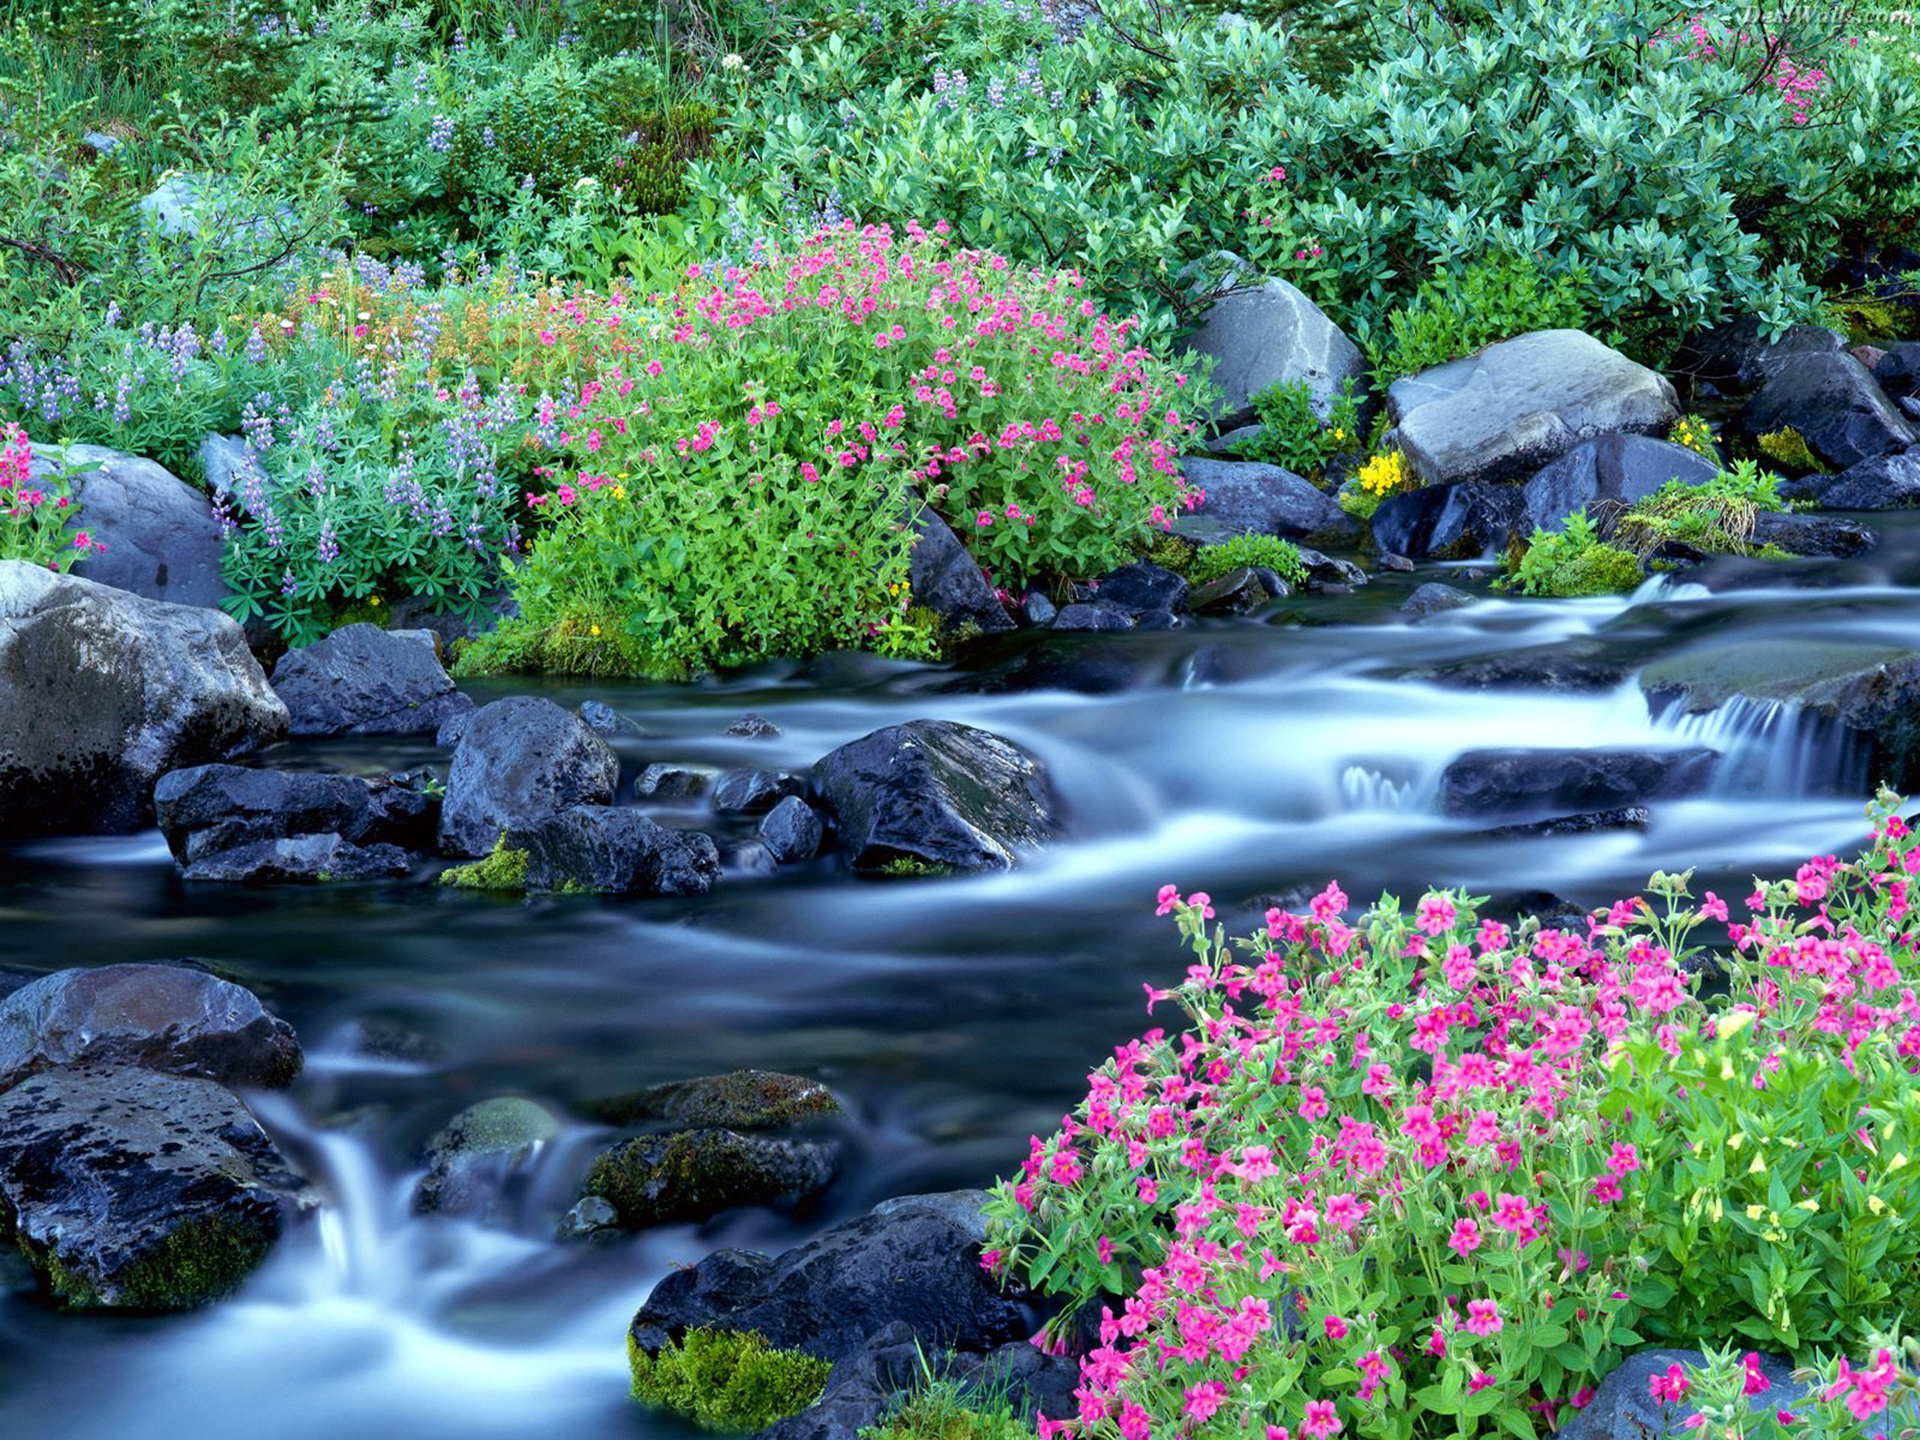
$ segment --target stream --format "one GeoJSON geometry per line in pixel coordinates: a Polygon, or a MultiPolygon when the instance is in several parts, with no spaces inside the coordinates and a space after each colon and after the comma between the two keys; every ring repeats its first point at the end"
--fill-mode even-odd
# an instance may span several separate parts
{"type": "MultiPolygon", "coordinates": [[[[287,1093],[249,1097],[261,1120],[326,1198],[316,1221],[296,1228],[237,1296],[204,1312],[161,1319],[60,1315],[39,1300],[23,1270],[0,1268],[0,1435],[10,1440],[276,1440],[666,1437],[698,1433],[627,1399],[623,1328],[658,1277],[723,1245],[778,1250],[895,1194],[981,1185],[1012,1168],[1082,1092],[1087,1069],[1145,1024],[1142,983],[1167,984],[1185,967],[1170,921],[1153,919],[1153,892],[1168,881],[1237,904],[1339,879],[1356,900],[1450,883],[1500,897],[1543,892],[1587,905],[1635,892],[1654,868],[1698,867],[1697,884],[1744,896],[1749,878],[1860,842],[1868,776],[1791,709],[1742,702],[1691,719],[1652,715],[1635,682],[1593,693],[1443,688],[1405,673],[1455,661],[1595,642],[1638,663],[1705,641],[1851,640],[1912,647],[1920,635],[1920,514],[1869,517],[1881,545],[1858,561],[1720,565],[1619,599],[1485,602],[1409,624],[1398,608],[1418,581],[1451,578],[1442,565],[1171,632],[1013,639],[956,667],[907,666],[844,654],[698,686],[489,682],[468,687],[479,700],[517,691],[608,703],[641,732],[614,737],[630,804],[633,776],[649,761],[804,767],[874,727],[922,716],[960,720],[1006,735],[1045,761],[1071,820],[1069,836],[1007,875],[856,883],[827,858],[767,876],[735,862],[712,896],[690,900],[515,899],[415,883],[256,889],[182,883],[158,833],[0,848],[0,965],[26,970],[193,957],[252,989],[300,1033],[307,1068],[287,1093]],[[847,1157],[832,1187],[795,1212],[745,1211],[592,1246],[550,1239],[604,1128],[578,1123],[543,1153],[512,1228],[409,1213],[424,1142],[464,1105],[507,1092],[559,1105],[747,1065],[819,1077],[839,1094],[852,1116],[847,1157]],[[1656,804],[1646,830],[1499,839],[1437,811],[1438,775],[1462,751],[1491,746],[1696,746],[1724,752],[1710,793],[1656,804]],[[783,728],[771,741],[720,735],[749,709],[783,728]]],[[[445,761],[427,743],[356,741],[282,746],[265,763],[378,770],[445,761]]]]}

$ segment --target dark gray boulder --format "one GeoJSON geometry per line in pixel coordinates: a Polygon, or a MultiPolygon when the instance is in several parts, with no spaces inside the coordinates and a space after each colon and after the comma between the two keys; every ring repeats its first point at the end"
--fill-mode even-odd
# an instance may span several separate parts
{"type": "Polygon", "coordinates": [[[70,530],[83,530],[107,548],[74,565],[73,575],[157,601],[217,610],[230,593],[220,570],[225,545],[206,496],[155,462],[94,445],[34,446],[31,475],[40,482],[71,470],[70,490],[81,511],[70,530]]]}
{"type": "Polygon", "coordinates": [[[1755,546],[1774,546],[1798,557],[1850,558],[1866,553],[1877,544],[1877,537],[1872,530],[1856,522],[1828,516],[1783,512],[1759,514],[1755,519],[1752,542],[1755,546]]]}
{"type": "Polygon", "coordinates": [[[1920,506],[1920,448],[1865,460],[1834,474],[1815,474],[1802,477],[1781,488],[1783,494],[1796,499],[1810,499],[1824,509],[1873,511],[1920,506]]]}
{"type": "Polygon", "coordinates": [[[1584,442],[1537,472],[1525,485],[1525,529],[1562,530],[1568,517],[1581,509],[1606,532],[1617,514],[1675,480],[1698,487],[1718,477],[1720,466],[1689,449],[1654,437],[1613,434],[1584,442]]]}
{"type": "Polygon", "coordinates": [[[704,794],[714,778],[714,772],[660,763],[646,765],[635,783],[635,793],[639,798],[663,801],[692,799],[704,794]]]}
{"type": "Polygon", "coordinates": [[[1210,306],[1200,326],[1182,338],[1182,347],[1197,359],[1211,358],[1217,362],[1211,380],[1223,392],[1213,417],[1219,430],[1231,430],[1254,420],[1253,397],[1277,383],[1305,381],[1316,411],[1324,420],[1347,380],[1364,391],[1367,364],[1358,348],[1300,289],[1277,277],[1251,287],[1234,289],[1210,306]]]}
{"type": "Polygon", "coordinates": [[[1123,631],[1135,628],[1136,617],[1120,606],[1100,600],[1087,602],[1074,602],[1060,608],[1052,621],[1051,628],[1058,631],[1123,631]]]}
{"type": "Polygon", "coordinates": [[[1409,670],[1404,678],[1455,688],[1481,690],[1540,690],[1585,695],[1615,689],[1633,671],[1633,664],[1609,646],[1595,640],[1575,640],[1518,648],[1489,655],[1467,657],[1409,670]]]}
{"type": "Polygon", "coordinates": [[[767,717],[756,712],[747,712],[727,726],[723,734],[730,737],[757,739],[771,739],[780,738],[783,732],[777,724],[767,717]]]}
{"type": "Polygon", "coordinates": [[[1000,633],[1014,629],[1015,625],[976,561],[946,522],[929,508],[922,509],[914,525],[915,534],[909,568],[909,582],[914,601],[938,615],[953,631],[985,634],[1000,633]]]}
{"type": "Polygon", "coordinates": [[[683,1127],[740,1130],[782,1129],[841,1113],[842,1106],[829,1089],[815,1080],[769,1071],[742,1069],[720,1075],[704,1076],[652,1086],[645,1090],[595,1101],[586,1108],[593,1118],[614,1125],[664,1124],[683,1127]]]}
{"type": "Polygon", "coordinates": [[[1910,447],[1920,438],[1862,364],[1849,354],[1805,356],[1771,373],[1740,414],[1740,425],[1752,438],[1789,428],[1797,432],[1822,463],[1839,470],[1910,447]]]}
{"type": "Polygon", "coordinates": [[[33,835],[130,832],[150,823],[154,782],[166,771],[243,754],[284,736],[289,720],[233,620],[211,610],[146,600],[130,593],[18,561],[0,561],[0,832],[17,839],[33,835]]]}
{"type": "Polygon", "coordinates": [[[1187,597],[1188,608],[1197,613],[1248,613],[1265,604],[1276,592],[1270,591],[1263,577],[1273,572],[1240,566],[1194,588],[1187,597]]]}
{"type": "Polygon", "coordinates": [[[1204,542],[1237,534],[1261,534],[1334,545],[1348,543],[1360,533],[1358,523],[1341,509],[1333,497],[1294,473],[1272,464],[1221,460],[1189,456],[1182,459],[1183,478],[1206,493],[1196,512],[1175,517],[1174,533],[1204,542]]]}
{"type": "Polygon", "coordinates": [[[1501,553],[1523,521],[1526,502],[1522,488],[1513,485],[1467,482],[1447,485],[1434,485],[1390,497],[1381,503],[1371,520],[1372,535],[1378,547],[1416,559],[1474,559],[1501,553]]]}
{"type": "Polygon", "coordinates": [[[724,1128],[705,1128],[631,1139],[602,1152],[590,1167],[583,1190],[612,1204],[621,1228],[636,1229],[683,1221],[701,1221],[736,1206],[791,1204],[825,1187],[837,1172],[838,1148],[829,1141],[744,1135],[724,1128]]]}
{"type": "Polygon", "coordinates": [[[405,878],[410,875],[416,856],[389,843],[357,844],[335,833],[306,833],[292,836],[253,841],[202,854],[184,864],[182,873],[187,880],[263,884],[347,882],[405,878]]]}
{"type": "Polygon", "coordinates": [[[905,1325],[929,1355],[945,1350],[988,1351],[1025,1338],[1029,1323],[1019,1303],[981,1270],[978,1258],[986,1229],[979,1210],[985,1195],[978,1191],[904,1197],[886,1202],[773,1259],[754,1252],[721,1250],[692,1267],[673,1271],[658,1284],[636,1316],[629,1333],[634,1344],[650,1355],[695,1327],[756,1331],[776,1348],[795,1349],[836,1361],[860,1352],[868,1340],[895,1322],[905,1325]]]}
{"type": "Polygon", "coordinates": [[[1051,625],[1058,613],[1058,608],[1050,597],[1035,589],[1024,596],[1021,605],[1021,614],[1026,623],[1033,626],[1042,627],[1051,625]]]}
{"type": "Polygon", "coordinates": [[[1043,843],[1057,833],[1060,818],[1042,766],[1024,751],[990,732],[949,721],[918,720],[877,730],[824,756],[812,769],[813,794],[831,817],[847,861],[856,871],[874,871],[901,861],[956,871],[1011,868],[1019,848],[1043,843]]]}
{"type": "Polygon", "coordinates": [[[62,1304],[76,1309],[179,1310],[214,1300],[236,1288],[265,1256],[299,1205],[303,1186],[241,1101],[216,1082],[140,1069],[64,1068],[33,1076],[0,1096],[0,1216],[37,1274],[62,1304]]]}
{"type": "Polygon", "coordinates": [[[1352,561],[1327,555],[1319,550],[1307,547],[1298,547],[1299,559],[1306,573],[1305,587],[1309,592],[1329,590],[1336,586],[1354,588],[1366,585],[1369,581],[1366,573],[1352,561]]]}
{"type": "Polygon", "coordinates": [[[1402,612],[1416,619],[1428,615],[1458,608],[1476,603],[1476,597],[1467,592],[1440,582],[1426,582],[1415,589],[1401,607],[1402,612]]]}
{"type": "Polygon", "coordinates": [[[1762,338],[1759,319],[1750,315],[1727,321],[1693,337],[1677,353],[1671,371],[1708,384],[1720,390],[1743,393],[1758,387],[1773,373],[1804,358],[1839,355],[1847,348],[1844,338],[1832,330],[1809,325],[1796,325],[1774,342],[1762,338]]]}
{"type": "Polygon", "coordinates": [[[619,772],[619,760],[602,739],[576,715],[545,699],[517,695],[490,703],[473,714],[454,754],[441,813],[439,840],[448,855],[471,858],[488,854],[504,831],[529,827],[570,807],[603,805],[611,800],[619,772]]]}
{"type": "Polygon", "coordinates": [[[526,887],[531,890],[568,891],[647,896],[683,896],[707,894],[720,876],[719,852],[712,839],[704,833],[665,828],[638,810],[581,804],[507,832],[505,847],[527,853],[526,887]]]}
{"type": "Polygon", "coordinates": [[[1136,614],[1157,611],[1177,612],[1184,609],[1190,586],[1183,577],[1155,563],[1143,560],[1131,563],[1108,574],[1099,581],[1095,591],[1097,599],[1136,614]]]}
{"type": "Polygon", "coordinates": [[[334,834],[355,845],[384,845],[424,851],[433,847],[439,803],[422,789],[392,780],[369,780],[319,772],[266,770],[216,763],[172,771],[161,777],[154,789],[154,816],[176,858],[189,865],[241,846],[297,836],[334,834]]]}
{"type": "Polygon", "coordinates": [[[1653,800],[1699,793],[1709,783],[1720,756],[1711,749],[1698,747],[1669,751],[1553,749],[1470,750],[1450,763],[1441,776],[1439,800],[1442,812],[1455,817],[1512,814],[1557,815],[1623,808],[1653,800]]]}
{"type": "Polygon", "coordinates": [[[1679,417],[1673,387],[1665,378],[1576,329],[1529,333],[1394,383],[1388,397],[1393,439],[1426,484],[1522,479],[1589,438],[1608,433],[1664,434],[1679,417]]]}
{"type": "Polygon", "coordinates": [[[559,1117],[538,1102],[519,1096],[497,1096],[463,1109],[427,1143],[428,1171],[414,1193],[415,1212],[458,1214],[496,1221],[508,1218],[507,1202],[516,1188],[524,1184],[535,1161],[563,1133],[559,1117]]]}
{"type": "Polygon", "coordinates": [[[713,808],[719,813],[745,815],[764,813],[782,799],[804,793],[804,778],[783,771],[743,768],[722,771],[715,781],[712,799],[713,808]]]}
{"type": "Polygon", "coordinates": [[[290,1025],[268,1012],[250,990],[201,971],[169,965],[116,964],[90,969],[67,969],[43,976],[0,999],[0,1092],[41,1071],[73,1064],[126,1065],[215,1080],[228,1086],[284,1088],[302,1068],[302,1052],[290,1025]]]}
{"type": "Polygon", "coordinates": [[[818,853],[824,838],[824,827],[818,814],[799,795],[782,798],[763,818],[758,828],[758,837],[777,864],[790,864],[810,859],[818,853]]]}
{"type": "Polygon", "coordinates": [[[1897,400],[1912,397],[1920,393],[1920,342],[1907,341],[1891,344],[1872,368],[1874,378],[1889,396],[1897,400]]]}
{"type": "MultiPolygon", "coordinates": [[[[1675,1365],[1705,1369],[1707,1357],[1698,1350],[1647,1349],[1628,1357],[1603,1379],[1591,1401],[1556,1431],[1549,1440],[1678,1440],[1701,1433],[1688,1424],[1698,1415],[1695,1407],[1685,1401],[1664,1403],[1653,1400],[1649,1383],[1675,1365]]],[[[1807,1389],[1793,1380],[1791,1362],[1764,1354],[1758,1362],[1770,1388],[1749,1398],[1749,1407],[1756,1412],[1790,1409],[1806,1396],[1807,1389]]]]}
{"type": "Polygon", "coordinates": [[[292,734],[300,736],[435,734],[451,717],[473,710],[473,700],[457,690],[440,662],[431,631],[388,632],[372,624],[348,624],[307,648],[286,652],[273,671],[272,687],[289,708],[292,734]]]}

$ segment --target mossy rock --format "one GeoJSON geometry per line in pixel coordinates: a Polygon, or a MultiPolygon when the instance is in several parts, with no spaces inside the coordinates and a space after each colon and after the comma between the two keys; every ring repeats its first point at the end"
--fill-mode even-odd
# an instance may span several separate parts
{"type": "Polygon", "coordinates": [[[614,1125],[668,1124],[748,1130],[781,1129],[842,1112],[839,1101],[820,1082],[785,1074],[754,1069],[740,1069],[723,1074],[661,1084],[639,1091],[592,1102],[587,1108],[592,1117],[614,1125]]]}
{"type": "Polygon", "coordinates": [[[735,1206],[793,1202],[823,1188],[837,1171],[837,1148],[829,1142],[744,1136],[727,1129],[701,1129],[629,1140],[600,1154],[589,1169],[582,1193],[601,1197],[616,1207],[621,1227],[633,1229],[679,1221],[699,1221],[735,1206]]]}
{"type": "Polygon", "coordinates": [[[467,864],[454,866],[442,872],[438,881],[443,885],[461,888],[509,892],[524,891],[526,887],[529,856],[525,849],[508,849],[503,835],[489,855],[467,864]]]}
{"type": "Polygon", "coordinates": [[[744,1434],[760,1431],[815,1404],[824,1392],[832,1362],[799,1351],[774,1349],[756,1333],[696,1328],[650,1355],[630,1332],[627,1342],[634,1398],[642,1404],[683,1415],[707,1430],[744,1434]]]}

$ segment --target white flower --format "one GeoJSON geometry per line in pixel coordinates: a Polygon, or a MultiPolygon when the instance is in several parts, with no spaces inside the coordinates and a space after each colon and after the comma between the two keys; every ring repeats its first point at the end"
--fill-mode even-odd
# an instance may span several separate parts
{"type": "Polygon", "coordinates": [[[740,72],[745,70],[745,62],[739,54],[731,52],[724,56],[721,62],[721,69],[730,72],[740,72]]]}
{"type": "Polygon", "coordinates": [[[579,191],[597,188],[598,180],[590,176],[582,176],[575,183],[574,190],[579,191]]]}

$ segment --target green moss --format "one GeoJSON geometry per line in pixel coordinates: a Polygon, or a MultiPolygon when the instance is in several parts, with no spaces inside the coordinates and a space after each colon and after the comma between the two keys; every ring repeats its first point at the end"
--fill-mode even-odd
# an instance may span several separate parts
{"type": "Polygon", "coordinates": [[[1567,517],[1564,530],[1558,533],[1536,529],[1525,549],[1508,557],[1509,572],[1496,585],[1538,598],[1571,598],[1623,593],[1633,590],[1644,577],[1639,560],[1631,553],[1599,541],[1593,525],[1582,510],[1567,517]]]}
{"type": "Polygon", "coordinates": [[[79,1310],[107,1307],[157,1312],[193,1309],[231,1293],[259,1263],[271,1246],[271,1237],[258,1225],[223,1217],[208,1217],[181,1225],[166,1236],[149,1254],[113,1275],[110,1295],[91,1278],[67,1265],[53,1248],[27,1244],[21,1236],[20,1247],[31,1265],[45,1277],[47,1288],[62,1307],[79,1310]]]}
{"type": "Polygon", "coordinates": [[[1145,553],[1146,560],[1183,577],[1191,579],[1191,567],[1195,560],[1197,547],[1189,540],[1173,534],[1164,532],[1157,535],[1145,553]]]}
{"type": "Polygon", "coordinates": [[[1828,473],[1827,468],[1813,453],[1802,435],[1792,427],[1784,427],[1780,430],[1760,435],[1756,441],[1757,448],[1767,458],[1795,473],[1828,473]]]}
{"type": "Polygon", "coordinates": [[[861,873],[883,878],[898,879],[943,877],[952,873],[951,867],[910,856],[896,856],[861,873]]]}
{"type": "Polygon", "coordinates": [[[647,1406],[673,1411],[710,1430],[737,1433],[757,1432],[814,1404],[822,1395],[832,1363],[801,1352],[775,1349],[756,1333],[695,1329],[653,1355],[646,1353],[630,1334],[627,1341],[634,1399],[647,1406]]]}
{"type": "Polygon", "coordinates": [[[528,851],[516,849],[507,849],[504,834],[488,856],[465,865],[450,867],[439,876],[441,884],[461,888],[504,891],[525,890],[528,864],[528,851]]]}
{"type": "Polygon", "coordinates": [[[1306,569],[1296,545],[1271,535],[1239,535],[1221,544],[1203,547],[1191,565],[1188,578],[1195,584],[1204,584],[1240,567],[1269,568],[1291,585],[1299,585],[1306,580],[1306,569]]]}
{"type": "Polygon", "coordinates": [[[1033,1440],[1035,1429],[1005,1396],[973,1394],[952,1382],[939,1379],[903,1398],[879,1424],[859,1431],[860,1440],[1033,1440]]]}
{"type": "Polygon", "coordinates": [[[1825,325],[1846,335],[1851,345],[1884,345],[1901,337],[1901,322],[1899,313],[1892,303],[1885,299],[1866,295],[1843,295],[1828,298],[1823,307],[1825,325]]]}

